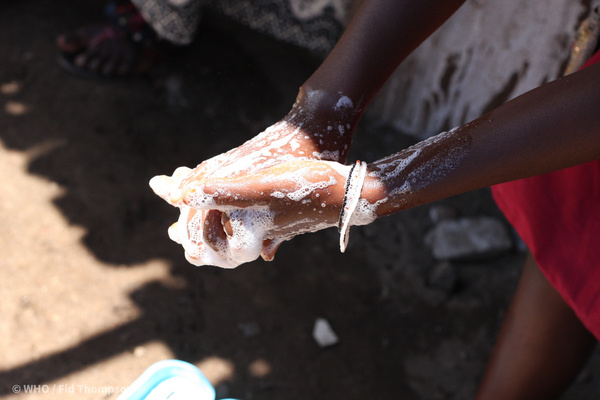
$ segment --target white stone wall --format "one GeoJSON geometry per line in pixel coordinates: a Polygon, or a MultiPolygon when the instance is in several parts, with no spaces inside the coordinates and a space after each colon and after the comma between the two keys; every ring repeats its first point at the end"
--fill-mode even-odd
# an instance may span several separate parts
{"type": "Polygon", "coordinates": [[[539,0],[468,0],[459,11],[413,53],[396,71],[374,101],[368,112],[372,116],[418,138],[424,138],[459,125],[478,117],[498,105],[543,83],[560,76],[567,60],[570,46],[578,23],[587,12],[590,0],[539,0]]]}

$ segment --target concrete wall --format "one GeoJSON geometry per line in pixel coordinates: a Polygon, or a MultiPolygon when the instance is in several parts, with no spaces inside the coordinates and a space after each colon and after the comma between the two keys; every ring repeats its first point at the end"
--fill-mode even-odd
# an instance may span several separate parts
{"type": "Polygon", "coordinates": [[[568,58],[569,50],[578,22],[588,12],[589,0],[578,1],[570,0],[501,0],[468,0],[458,12],[430,38],[425,42],[400,66],[374,101],[368,114],[418,138],[424,138],[474,119],[498,105],[545,82],[560,76],[568,58]]]}

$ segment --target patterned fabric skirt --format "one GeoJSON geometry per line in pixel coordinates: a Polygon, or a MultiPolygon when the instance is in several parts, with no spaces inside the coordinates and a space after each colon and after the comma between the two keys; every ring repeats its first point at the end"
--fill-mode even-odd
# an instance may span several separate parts
{"type": "Polygon", "coordinates": [[[208,7],[252,29],[274,37],[279,40],[297,45],[318,53],[328,53],[342,34],[352,6],[352,0],[187,0],[132,0],[144,18],[154,29],[160,37],[175,44],[183,45],[191,43],[200,20],[202,8],[208,7]]]}

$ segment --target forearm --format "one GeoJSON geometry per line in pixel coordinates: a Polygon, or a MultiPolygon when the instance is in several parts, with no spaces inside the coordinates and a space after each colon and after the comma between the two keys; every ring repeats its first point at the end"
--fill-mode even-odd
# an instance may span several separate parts
{"type": "Polygon", "coordinates": [[[336,161],[344,162],[351,142],[352,132],[369,104],[384,83],[398,66],[413,50],[445,21],[463,4],[465,0],[364,0],[360,7],[335,47],[326,59],[314,73],[302,86],[293,108],[286,118],[291,124],[302,127],[302,131],[310,138],[317,152],[340,151],[340,157],[336,161]]]}
{"type": "Polygon", "coordinates": [[[453,131],[420,143],[413,147],[368,165],[370,172],[362,195],[371,203],[380,202],[376,212],[380,216],[490,185],[546,173],[600,158],[600,65],[594,65],[584,70],[537,88],[501,106],[488,114],[453,131]]]}
{"type": "Polygon", "coordinates": [[[383,84],[403,60],[444,22],[463,4],[465,0],[364,0],[333,50],[327,58],[303,86],[308,90],[319,90],[336,94],[340,92],[350,97],[360,110],[364,110],[383,84]]]}

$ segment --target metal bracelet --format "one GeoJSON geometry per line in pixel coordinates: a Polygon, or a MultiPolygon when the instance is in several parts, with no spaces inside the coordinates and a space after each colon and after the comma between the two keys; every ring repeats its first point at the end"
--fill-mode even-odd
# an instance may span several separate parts
{"type": "Polygon", "coordinates": [[[367,170],[367,162],[357,161],[350,170],[346,185],[344,199],[338,223],[338,230],[340,233],[340,251],[344,252],[347,246],[349,237],[350,220],[358,205],[367,170]]]}

